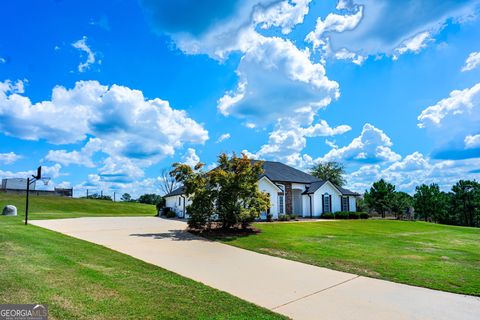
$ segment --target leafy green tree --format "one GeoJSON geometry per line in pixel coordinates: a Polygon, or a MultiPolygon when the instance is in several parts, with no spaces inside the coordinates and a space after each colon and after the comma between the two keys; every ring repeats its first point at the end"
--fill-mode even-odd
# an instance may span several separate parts
{"type": "Polygon", "coordinates": [[[433,215],[433,220],[438,223],[444,224],[457,225],[459,224],[459,219],[456,213],[452,208],[453,198],[453,193],[440,192],[437,197],[437,207],[433,215]]]}
{"type": "Polygon", "coordinates": [[[390,211],[392,208],[395,195],[395,187],[393,184],[389,183],[382,179],[373,183],[373,184],[369,191],[365,191],[364,197],[365,201],[369,208],[373,209],[378,213],[384,218],[387,211],[390,211]]]}
{"type": "Polygon", "coordinates": [[[121,197],[121,201],[130,202],[132,199],[131,195],[128,193],[124,193],[121,197]]]}
{"type": "Polygon", "coordinates": [[[457,214],[460,224],[468,226],[480,226],[480,185],[477,181],[463,180],[459,180],[452,188],[452,208],[455,212],[457,214]]]}
{"type": "Polygon", "coordinates": [[[212,216],[216,215],[223,228],[230,228],[239,224],[243,227],[247,226],[263,211],[267,211],[269,204],[269,199],[267,194],[259,191],[257,182],[259,175],[263,172],[262,164],[258,162],[252,163],[246,155],[229,157],[223,153],[218,157],[218,167],[206,173],[202,170],[203,164],[199,164],[193,168],[184,164],[175,163],[171,175],[175,177],[177,181],[183,183],[186,190],[186,194],[192,202],[187,208],[190,216],[189,227],[203,227],[211,221],[212,216]]]}
{"type": "Polygon", "coordinates": [[[396,215],[397,219],[401,217],[412,205],[413,207],[413,197],[407,193],[399,191],[394,193],[392,200],[391,211],[396,215]]]}
{"type": "Polygon", "coordinates": [[[442,201],[444,196],[440,190],[438,184],[433,183],[429,185],[423,184],[416,187],[416,191],[414,195],[414,206],[416,215],[421,219],[425,221],[429,221],[438,219],[439,214],[439,210],[444,210],[445,202],[442,201]]]}
{"type": "Polygon", "coordinates": [[[207,174],[202,169],[204,165],[203,163],[199,163],[193,168],[187,164],[179,163],[173,163],[173,170],[169,173],[179,183],[183,184],[186,196],[192,203],[186,207],[189,214],[188,224],[190,228],[202,228],[210,224],[212,218],[215,213],[214,201],[215,201],[215,191],[210,187],[207,174]]]}
{"type": "Polygon", "coordinates": [[[311,168],[310,174],[322,180],[327,180],[337,186],[341,186],[345,185],[346,181],[344,177],[345,173],[344,167],[341,163],[335,162],[323,162],[325,163],[320,163],[311,168]]]}
{"type": "Polygon", "coordinates": [[[137,201],[140,203],[142,203],[156,205],[161,202],[163,201],[163,200],[162,196],[155,194],[144,194],[139,197],[137,201]]]}
{"type": "Polygon", "coordinates": [[[87,199],[104,200],[109,201],[113,201],[111,196],[99,194],[98,193],[94,193],[94,194],[89,195],[86,197],[87,199]]]}
{"type": "Polygon", "coordinates": [[[223,152],[218,158],[218,166],[209,173],[210,183],[216,186],[216,201],[217,213],[221,221],[224,228],[229,228],[239,223],[245,227],[259,216],[260,212],[267,211],[269,204],[269,200],[268,195],[258,190],[258,177],[264,172],[262,166],[262,162],[253,162],[245,155],[238,157],[234,154],[230,158],[223,152]]]}
{"type": "Polygon", "coordinates": [[[362,197],[356,197],[356,211],[359,212],[364,212],[368,211],[368,207],[366,203],[365,204],[365,199],[362,197]]]}

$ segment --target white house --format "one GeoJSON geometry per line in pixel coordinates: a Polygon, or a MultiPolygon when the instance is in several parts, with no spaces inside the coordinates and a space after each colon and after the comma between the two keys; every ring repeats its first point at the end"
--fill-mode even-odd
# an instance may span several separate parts
{"type": "MultiPolygon", "coordinates": [[[[322,181],[304,172],[279,162],[268,161],[264,161],[263,164],[264,173],[260,176],[258,182],[260,190],[266,192],[270,195],[270,207],[269,212],[275,220],[280,216],[286,214],[293,214],[303,217],[319,217],[326,212],[351,211],[356,211],[356,198],[359,194],[337,186],[328,181],[322,181]]],[[[165,194],[166,205],[176,212],[178,217],[184,218],[189,216],[186,213],[186,208],[190,203],[184,193],[184,188],[181,187],[166,195],[165,194]]],[[[266,218],[266,212],[261,214],[261,218],[266,218]]]]}

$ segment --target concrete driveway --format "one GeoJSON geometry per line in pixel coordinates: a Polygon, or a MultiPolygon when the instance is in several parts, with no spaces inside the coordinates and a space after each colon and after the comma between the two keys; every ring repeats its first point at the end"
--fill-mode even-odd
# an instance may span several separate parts
{"type": "Polygon", "coordinates": [[[295,319],[437,319],[480,319],[480,298],[443,292],[364,277],[269,256],[199,238],[183,231],[186,226],[185,222],[151,217],[123,217],[121,218],[85,218],[31,221],[32,224],[107,247],[180,274],[295,319]]]}

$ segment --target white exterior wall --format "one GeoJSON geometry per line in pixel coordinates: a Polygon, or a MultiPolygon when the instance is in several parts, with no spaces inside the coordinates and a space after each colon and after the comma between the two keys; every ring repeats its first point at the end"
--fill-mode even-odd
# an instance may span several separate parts
{"type": "MultiPolygon", "coordinates": [[[[259,180],[258,185],[260,191],[268,193],[270,196],[270,212],[272,215],[274,220],[278,218],[278,195],[279,189],[269,180],[265,178],[263,178],[259,180]]],[[[261,218],[267,218],[262,215],[261,218]]]]}
{"type": "Polygon", "coordinates": [[[299,189],[303,191],[301,192],[305,191],[305,184],[292,183],[292,189],[299,189]]]}
{"type": "Polygon", "coordinates": [[[356,197],[352,196],[349,196],[349,205],[350,211],[355,212],[356,210],[356,197]]]}
{"type": "MultiPolygon", "coordinates": [[[[169,207],[176,213],[178,217],[182,217],[184,216],[183,209],[184,208],[183,203],[184,199],[180,196],[179,195],[175,196],[165,197],[166,205],[166,207],[169,207]],[[179,199],[181,199],[181,203],[179,206],[179,199]]],[[[186,199],[185,204],[185,209],[191,202],[192,201],[186,199]]]]}
{"type": "Polygon", "coordinates": [[[316,191],[312,197],[314,202],[313,216],[317,217],[321,215],[323,210],[322,195],[326,193],[332,196],[332,212],[336,212],[341,210],[341,205],[340,200],[341,194],[331,183],[327,182],[316,191]]]}
{"type": "Polygon", "coordinates": [[[311,196],[312,198],[312,209],[314,213],[314,204],[315,206],[314,200],[314,196],[315,195],[311,194],[310,197],[308,195],[302,195],[303,208],[302,217],[310,217],[310,198],[311,196]]]}

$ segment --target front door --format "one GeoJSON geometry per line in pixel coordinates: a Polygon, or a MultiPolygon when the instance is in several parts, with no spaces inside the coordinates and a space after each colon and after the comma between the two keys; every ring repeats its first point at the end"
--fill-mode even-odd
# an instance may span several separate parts
{"type": "Polygon", "coordinates": [[[292,190],[292,199],[293,211],[292,213],[296,215],[301,216],[303,215],[302,204],[302,194],[301,196],[302,191],[297,189],[293,189],[295,190],[292,190]]]}

